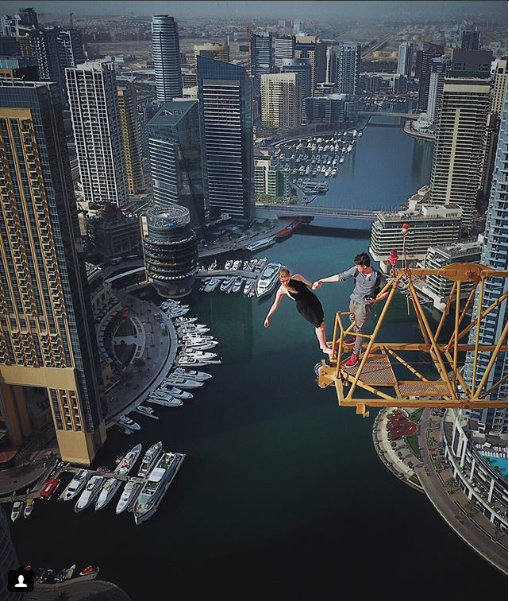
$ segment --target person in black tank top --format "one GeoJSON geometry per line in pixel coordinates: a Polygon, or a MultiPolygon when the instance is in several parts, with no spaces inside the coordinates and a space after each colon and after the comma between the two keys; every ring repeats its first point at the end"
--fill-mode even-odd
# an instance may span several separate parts
{"type": "Polygon", "coordinates": [[[279,273],[279,278],[281,285],[276,294],[275,300],[268,313],[264,322],[264,327],[268,329],[271,316],[276,312],[283,297],[287,296],[295,301],[297,310],[303,317],[315,327],[315,333],[322,351],[326,354],[330,356],[332,351],[326,340],[326,330],[322,305],[316,295],[310,289],[313,285],[299,274],[292,274],[288,268],[282,267],[279,273]]]}

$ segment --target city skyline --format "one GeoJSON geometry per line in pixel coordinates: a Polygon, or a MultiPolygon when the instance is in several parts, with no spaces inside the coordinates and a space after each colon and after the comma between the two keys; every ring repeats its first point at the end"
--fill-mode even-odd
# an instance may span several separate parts
{"type": "MultiPolygon", "coordinates": [[[[240,18],[261,17],[280,19],[288,18],[317,20],[337,15],[338,18],[361,18],[368,14],[370,19],[387,17],[395,20],[423,18],[431,20],[441,18],[460,17],[483,14],[507,14],[507,3],[496,0],[486,1],[440,2],[424,1],[408,2],[390,1],[386,2],[374,1],[362,1],[353,3],[344,1],[291,2],[287,1],[279,2],[214,2],[198,1],[191,4],[176,2],[154,2],[114,1],[109,3],[73,1],[65,3],[65,13],[61,2],[43,0],[30,3],[39,14],[68,14],[68,11],[74,11],[76,16],[108,16],[134,14],[149,16],[157,14],[168,14],[180,19],[219,17],[240,18]]],[[[3,3],[3,12],[13,13],[20,7],[18,2],[9,1],[3,3]]]]}

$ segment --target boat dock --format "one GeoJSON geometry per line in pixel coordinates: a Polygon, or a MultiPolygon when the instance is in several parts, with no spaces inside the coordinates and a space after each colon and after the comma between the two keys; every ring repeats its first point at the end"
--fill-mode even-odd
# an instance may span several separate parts
{"type": "Polygon", "coordinates": [[[198,278],[208,278],[217,277],[215,278],[227,277],[229,278],[239,276],[249,279],[256,280],[259,276],[259,272],[254,272],[247,270],[236,270],[218,269],[213,270],[199,270],[195,277],[198,278]]]}

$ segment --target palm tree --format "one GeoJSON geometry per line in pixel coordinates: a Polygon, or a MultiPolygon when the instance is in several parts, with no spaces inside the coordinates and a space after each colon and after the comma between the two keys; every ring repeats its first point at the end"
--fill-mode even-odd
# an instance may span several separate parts
{"type": "Polygon", "coordinates": [[[458,485],[456,481],[452,476],[445,484],[448,490],[449,494],[452,494],[458,490],[458,485]]]}
{"type": "Polygon", "coordinates": [[[469,500],[467,508],[467,513],[468,517],[472,517],[473,516],[480,511],[479,510],[475,497],[471,497],[469,500]]]}

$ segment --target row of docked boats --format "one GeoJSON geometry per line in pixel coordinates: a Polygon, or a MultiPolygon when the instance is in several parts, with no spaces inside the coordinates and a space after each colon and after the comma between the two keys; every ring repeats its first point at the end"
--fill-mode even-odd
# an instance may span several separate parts
{"type": "Polygon", "coordinates": [[[75,576],[76,564],[71,565],[73,566],[56,571],[52,569],[40,568],[32,568],[32,566],[28,565],[24,567],[24,572],[33,571],[34,573],[34,581],[40,584],[58,584],[72,579],[73,581],[78,582],[94,579],[98,576],[100,570],[99,567],[90,565],[84,568],[75,576]]]}
{"type": "Polygon", "coordinates": [[[69,501],[78,497],[75,506],[75,511],[79,512],[93,505],[96,511],[104,508],[111,500],[125,481],[125,486],[116,506],[116,513],[120,514],[126,510],[133,513],[136,524],[143,522],[155,512],[164,494],[168,488],[186,456],[182,453],[164,452],[161,440],[150,447],[144,455],[137,473],[137,477],[129,477],[131,471],[139,457],[142,448],[141,444],[136,445],[119,461],[114,471],[110,474],[98,474],[85,469],[80,470],[74,477],[60,496],[58,500],[69,501]]]}

